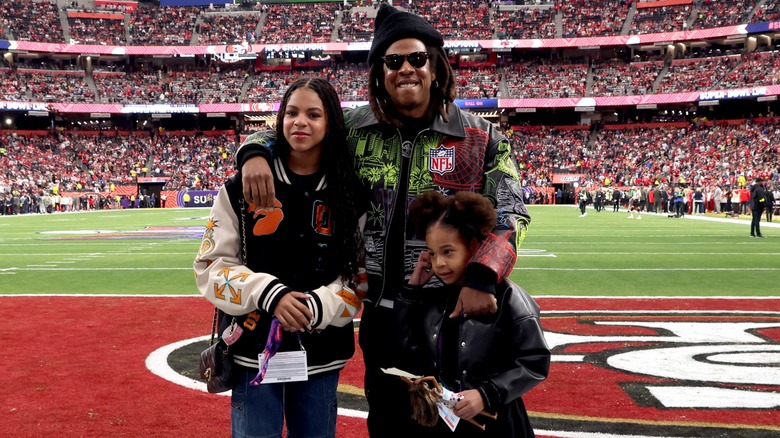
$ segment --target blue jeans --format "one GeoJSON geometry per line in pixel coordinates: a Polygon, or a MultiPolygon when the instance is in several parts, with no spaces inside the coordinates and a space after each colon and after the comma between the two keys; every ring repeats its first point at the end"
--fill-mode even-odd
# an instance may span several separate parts
{"type": "Polygon", "coordinates": [[[281,438],[283,426],[286,418],[288,438],[334,438],[336,431],[337,407],[337,391],[339,371],[328,372],[309,376],[307,381],[300,382],[265,384],[253,386],[249,383],[256,375],[256,370],[242,370],[242,375],[237,386],[232,391],[231,410],[232,438],[281,438]]]}

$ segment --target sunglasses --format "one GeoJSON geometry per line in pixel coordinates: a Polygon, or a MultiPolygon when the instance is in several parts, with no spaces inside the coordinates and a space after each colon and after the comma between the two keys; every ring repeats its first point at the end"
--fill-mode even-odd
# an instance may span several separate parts
{"type": "Polygon", "coordinates": [[[420,51],[404,55],[400,54],[393,54],[381,57],[388,69],[393,70],[399,70],[403,65],[405,61],[408,61],[411,66],[415,68],[421,68],[425,66],[430,56],[429,52],[420,51]]]}

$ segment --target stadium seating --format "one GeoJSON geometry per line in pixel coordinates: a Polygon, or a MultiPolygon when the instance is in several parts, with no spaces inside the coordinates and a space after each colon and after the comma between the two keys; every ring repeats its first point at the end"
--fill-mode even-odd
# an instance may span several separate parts
{"type": "MultiPolygon", "coordinates": [[[[598,184],[608,178],[616,185],[646,185],[661,177],[666,181],[685,180],[697,185],[736,184],[739,176],[761,174],[776,181],[780,118],[755,114],[752,118],[717,122],[680,116],[674,120],[633,120],[627,124],[603,123],[581,126],[503,125],[513,144],[524,185],[537,188],[531,200],[550,202],[553,173],[566,171],[584,174],[584,184],[598,184]]],[[[135,11],[120,7],[104,9],[74,2],[60,9],[50,0],[12,0],[0,2],[0,39],[54,43],[144,46],[310,43],[370,41],[376,7],[365,1],[346,6],[340,2],[260,5],[239,9],[185,7],[169,8],[141,2],[135,11]]],[[[210,57],[182,61],[142,59],[132,63],[97,59],[89,69],[83,60],[53,58],[45,55],[20,58],[0,66],[0,101],[126,104],[201,104],[278,102],[290,83],[303,75],[325,77],[333,83],[343,101],[365,101],[368,70],[364,62],[286,59],[269,66],[253,60],[224,65],[210,57]]],[[[0,130],[0,196],[84,190],[105,192],[110,186],[133,185],[137,175],[170,175],[166,190],[218,188],[235,170],[230,155],[238,142],[234,133],[177,132],[107,129],[85,124],[39,131],[0,130]]],[[[662,51],[599,51],[584,55],[555,50],[492,58],[491,62],[459,65],[459,54],[452,53],[459,99],[607,97],[689,92],[774,85],[780,77],[780,60],[770,43],[749,54],[692,47],[665,58],[662,51]]],[[[778,3],[747,0],[696,0],[688,4],[638,8],[637,1],[539,0],[510,4],[506,2],[422,0],[398,5],[426,17],[450,40],[562,38],[656,33],[780,19],[778,3]]]]}

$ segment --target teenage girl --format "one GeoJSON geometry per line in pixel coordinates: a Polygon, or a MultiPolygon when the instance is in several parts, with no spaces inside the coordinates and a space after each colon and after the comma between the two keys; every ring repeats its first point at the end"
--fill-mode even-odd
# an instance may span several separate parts
{"type": "Polygon", "coordinates": [[[292,83],[285,93],[276,119],[275,156],[271,158],[275,191],[274,208],[261,208],[244,201],[240,174],[229,180],[221,189],[213,206],[201,247],[194,264],[197,285],[201,293],[223,313],[218,330],[230,344],[238,373],[232,393],[232,433],[234,437],[281,437],[285,422],[288,437],[335,437],[339,372],[354,353],[354,332],[352,319],[361,306],[352,280],[357,276],[361,243],[359,228],[359,185],[347,154],[343,113],[335,89],[323,78],[303,78],[292,83]],[[271,380],[273,365],[281,360],[290,367],[271,380]]]}

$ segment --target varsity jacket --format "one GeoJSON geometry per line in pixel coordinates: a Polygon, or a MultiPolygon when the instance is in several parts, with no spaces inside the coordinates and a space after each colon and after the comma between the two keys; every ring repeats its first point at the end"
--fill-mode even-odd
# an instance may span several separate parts
{"type": "MultiPolygon", "coordinates": [[[[509,141],[486,120],[462,111],[454,104],[450,106],[447,123],[439,115],[428,128],[419,132],[414,141],[402,141],[401,130],[377,121],[369,105],[345,112],[348,147],[354,159],[354,165],[359,178],[371,192],[371,198],[364,233],[366,268],[368,276],[367,301],[390,308],[397,291],[388,289],[385,273],[388,265],[387,243],[389,226],[395,214],[407,215],[409,206],[419,194],[433,189],[448,195],[465,190],[481,193],[493,202],[498,213],[497,223],[493,234],[475,253],[467,270],[465,285],[489,292],[500,281],[508,277],[515,265],[517,248],[523,240],[530,216],[523,202],[522,190],[509,141]],[[405,198],[403,211],[395,211],[397,196],[405,198]]],[[[237,150],[236,158],[239,171],[246,160],[255,156],[272,157],[273,142],[268,131],[250,135],[237,150]]],[[[404,220],[403,236],[390,237],[403,240],[403,264],[406,281],[410,278],[419,253],[425,249],[425,243],[404,220]]],[[[441,286],[439,281],[430,282],[432,286],[441,286]]]]}
{"type": "Polygon", "coordinates": [[[313,298],[304,301],[313,315],[312,332],[301,333],[299,342],[296,334],[284,331],[280,351],[305,349],[309,374],[341,369],[354,352],[354,331],[352,319],[359,310],[361,303],[355,292],[344,284],[337,274],[339,267],[329,248],[333,237],[333,227],[325,195],[328,188],[324,175],[303,177],[292,174],[277,157],[273,162],[276,193],[275,207],[271,210],[257,209],[243,200],[241,180],[234,176],[220,190],[214,202],[198,254],[193,264],[197,286],[202,295],[225,314],[220,316],[219,335],[234,321],[243,331],[237,342],[230,346],[238,365],[258,369],[258,355],[265,347],[274,310],[283,296],[292,291],[305,292],[313,298]]]}
{"type": "MultiPolygon", "coordinates": [[[[479,317],[461,318],[448,318],[454,308],[460,290],[460,286],[448,286],[431,290],[416,286],[406,286],[395,301],[394,310],[397,347],[406,354],[399,358],[401,368],[414,374],[435,377],[449,389],[458,392],[469,389],[477,389],[482,396],[487,410],[498,413],[498,420],[485,420],[488,428],[483,434],[493,437],[522,437],[533,436],[521,396],[543,381],[549,373],[550,354],[539,319],[539,307],[524,289],[510,281],[504,281],[495,288],[499,312],[479,317]]],[[[458,428],[472,426],[459,424],[458,428]]]]}

